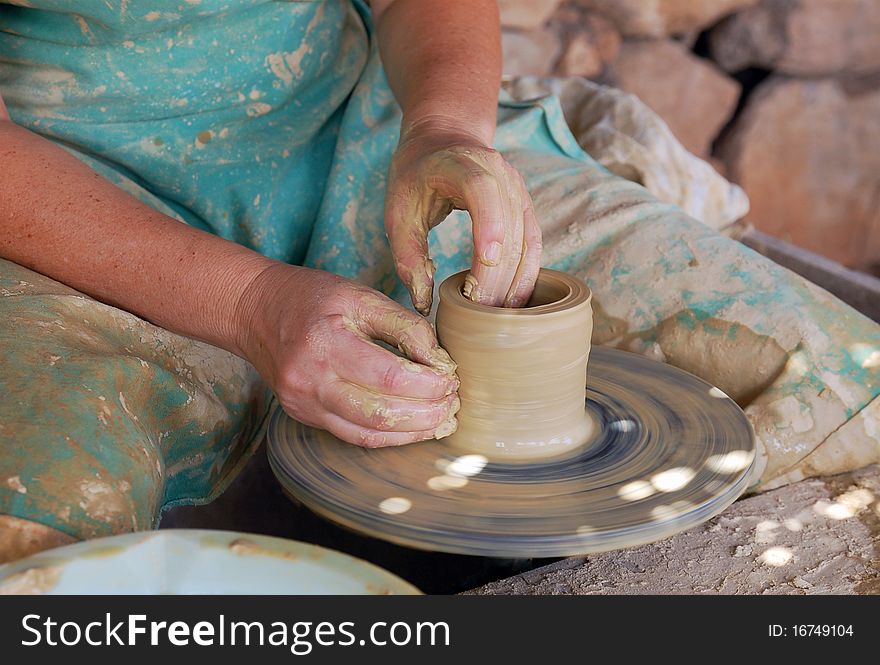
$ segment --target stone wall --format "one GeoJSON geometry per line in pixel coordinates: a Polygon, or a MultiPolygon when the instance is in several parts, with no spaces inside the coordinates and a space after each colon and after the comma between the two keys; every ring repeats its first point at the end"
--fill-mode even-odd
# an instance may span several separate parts
{"type": "Polygon", "coordinates": [[[505,73],[581,76],[636,94],[665,120],[680,141],[746,190],[752,202],[748,219],[759,229],[856,269],[880,275],[880,0],[499,0],[504,28],[505,73]]]}

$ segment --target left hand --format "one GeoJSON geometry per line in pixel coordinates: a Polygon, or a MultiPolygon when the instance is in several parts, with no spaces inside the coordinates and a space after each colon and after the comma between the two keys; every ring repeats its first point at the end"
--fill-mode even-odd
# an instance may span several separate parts
{"type": "Polygon", "coordinates": [[[391,163],[385,211],[385,225],[398,274],[409,290],[414,307],[425,316],[430,312],[432,303],[434,266],[428,254],[428,232],[444,220],[453,209],[467,210],[471,216],[474,241],[474,253],[471,271],[464,288],[465,296],[478,303],[494,306],[522,307],[531,295],[540,268],[541,254],[541,233],[533,208],[531,198],[519,173],[495,150],[468,134],[421,127],[407,131],[402,137],[391,163]]]}

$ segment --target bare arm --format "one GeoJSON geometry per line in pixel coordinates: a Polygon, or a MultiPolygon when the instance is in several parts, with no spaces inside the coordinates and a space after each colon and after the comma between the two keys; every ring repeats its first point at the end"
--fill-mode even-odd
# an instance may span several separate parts
{"type": "Polygon", "coordinates": [[[249,283],[272,262],[253,251],[183,224],[154,210],[107,181],[61,148],[10,121],[3,108],[4,119],[0,119],[0,216],[0,256],[51,277],[103,301],[132,312],[160,326],[243,355],[235,328],[236,306],[249,283]]]}
{"type": "Polygon", "coordinates": [[[398,445],[448,434],[455,429],[454,413],[458,410],[454,365],[438,344],[429,323],[375,291],[325,272],[283,264],[163,215],[111,184],[63,149],[12,122],[0,103],[0,255],[170,330],[220,346],[251,361],[275,391],[286,412],[303,422],[329,430],[344,440],[366,446],[398,445]],[[377,338],[406,349],[410,359],[402,359],[370,342],[377,338]]]}
{"type": "Polygon", "coordinates": [[[424,314],[430,311],[434,268],[428,254],[427,233],[454,209],[467,210],[472,220],[475,253],[464,291],[472,300],[485,304],[511,307],[524,306],[532,292],[540,268],[541,234],[528,191],[519,173],[492,148],[501,75],[500,27],[496,0],[372,0],[379,43],[387,77],[403,111],[400,143],[391,165],[385,212],[385,224],[399,276],[409,289],[415,307],[424,314]]]}
{"type": "Polygon", "coordinates": [[[389,82],[404,112],[402,132],[422,123],[429,123],[447,130],[469,134],[490,146],[494,135],[501,70],[500,28],[496,0],[372,0],[383,61],[389,82]]]}

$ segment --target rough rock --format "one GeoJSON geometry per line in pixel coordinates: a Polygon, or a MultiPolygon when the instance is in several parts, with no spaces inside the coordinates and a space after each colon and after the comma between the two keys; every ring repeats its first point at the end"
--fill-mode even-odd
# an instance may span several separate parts
{"type": "Polygon", "coordinates": [[[663,118],[685,147],[698,156],[705,156],[710,152],[711,143],[731,117],[736,107],[740,91],[740,85],[709,62],[694,55],[681,44],[671,40],[650,40],[623,43],[618,57],[609,67],[609,79],[616,87],[636,95],[663,118]]]}
{"type": "Polygon", "coordinates": [[[560,45],[557,34],[548,28],[526,32],[505,30],[502,34],[503,70],[506,75],[546,75],[553,71],[560,52],[560,45]]]}
{"type": "Polygon", "coordinates": [[[756,4],[760,0],[576,0],[579,5],[595,10],[609,17],[626,37],[661,37],[702,30],[730,13],[756,4]]]}
{"type": "Polygon", "coordinates": [[[498,0],[502,26],[517,28],[526,30],[539,28],[546,22],[562,2],[562,0],[498,0]]]}
{"type": "Polygon", "coordinates": [[[592,78],[600,76],[608,62],[613,61],[618,55],[621,43],[621,36],[612,23],[601,15],[593,13],[583,15],[568,40],[556,68],[556,73],[561,76],[581,76],[587,78],[592,78]]]}
{"type": "Polygon", "coordinates": [[[841,83],[834,80],[797,80],[774,76],[758,86],[719,149],[720,155],[727,165],[729,177],[744,188],[752,203],[750,219],[758,229],[854,268],[863,268],[880,261],[877,243],[865,242],[878,225],[880,202],[880,89],[852,93],[841,83]]]}
{"type": "Polygon", "coordinates": [[[712,57],[727,71],[736,71],[748,67],[761,67],[795,75],[820,76],[845,73],[860,74],[880,69],[880,0],[764,0],[759,4],[728,18],[713,29],[709,39],[712,57]]]}
{"type": "Polygon", "coordinates": [[[622,594],[880,594],[880,467],[874,466],[856,472],[818,480],[810,480],[741,500],[705,524],[655,544],[586,557],[571,558],[475,589],[471,595],[564,593],[605,595],[622,594]]]}

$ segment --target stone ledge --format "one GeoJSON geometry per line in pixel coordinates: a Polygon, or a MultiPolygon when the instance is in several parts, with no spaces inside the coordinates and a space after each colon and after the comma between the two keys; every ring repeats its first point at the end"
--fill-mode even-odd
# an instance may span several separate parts
{"type": "Polygon", "coordinates": [[[805,481],[738,501],[721,515],[696,528],[651,545],[586,557],[570,558],[474,589],[466,593],[481,595],[506,594],[598,594],[880,594],[880,466],[874,465],[856,472],[805,481]]]}

